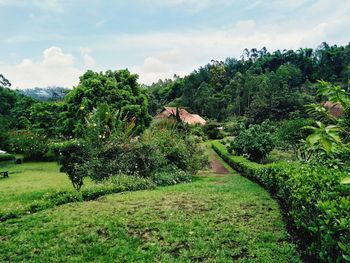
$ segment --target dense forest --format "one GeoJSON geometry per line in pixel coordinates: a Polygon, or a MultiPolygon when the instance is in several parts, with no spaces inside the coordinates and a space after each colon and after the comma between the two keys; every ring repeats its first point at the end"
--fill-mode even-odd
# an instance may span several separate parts
{"type": "Polygon", "coordinates": [[[175,76],[175,79],[160,80],[150,86],[151,95],[150,110],[153,115],[164,105],[184,106],[208,118],[222,121],[233,116],[246,116],[251,123],[259,123],[266,119],[277,120],[288,118],[290,114],[305,115],[305,105],[315,101],[315,84],[318,79],[340,84],[346,88],[350,77],[350,43],[346,46],[333,46],[323,43],[317,49],[303,48],[296,50],[278,50],[271,53],[265,48],[259,49],[245,49],[240,59],[229,58],[224,61],[215,61],[182,78],[175,76]]]}

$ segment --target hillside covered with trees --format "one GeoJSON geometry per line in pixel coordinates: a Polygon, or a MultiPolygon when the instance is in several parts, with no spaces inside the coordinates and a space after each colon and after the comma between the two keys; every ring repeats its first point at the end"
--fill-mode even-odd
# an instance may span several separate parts
{"type": "Polygon", "coordinates": [[[347,87],[350,76],[350,43],[346,46],[329,45],[323,42],[317,49],[303,48],[296,50],[278,50],[270,53],[266,48],[258,49],[245,49],[240,58],[228,58],[224,61],[214,61],[202,67],[185,77],[176,77],[172,80],[160,80],[149,87],[150,91],[150,111],[154,115],[163,105],[184,106],[199,114],[211,119],[222,121],[233,116],[246,116],[251,123],[261,123],[264,119],[279,120],[288,118],[292,113],[305,117],[305,105],[315,101],[316,88],[314,84],[319,80],[329,81],[347,87]]]}

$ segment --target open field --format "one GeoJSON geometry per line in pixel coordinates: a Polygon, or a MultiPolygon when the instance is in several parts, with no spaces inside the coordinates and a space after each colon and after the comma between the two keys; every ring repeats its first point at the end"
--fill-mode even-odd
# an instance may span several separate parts
{"type": "Polygon", "coordinates": [[[0,211],[6,209],[28,204],[34,200],[39,199],[44,194],[53,190],[73,189],[68,177],[64,173],[60,173],[58,165],[52,162],[31,162],[18,165],[11,163],[4,163],[0,163],[0,171],[9,170],[9,178],[0,178],[0,211]]]}
{"type": "MultiPolygon", "coordinates": [[[[69,204],[44,211],[18,219],[0,223],[0,244],[1,248],[0,261],[60,262],[64,261],[77,262],[200,262],[300,262],[299,257],[285,229],[277,204],[261,187],[230,171],[228,175],[216,174],[210,171],[203,171],[192,183],[160,188],[150,191],[143,191],[105,196],[96,201],[69,204]]],[[[58,179],[62,187],[70,187],[63,174],[62,182],[58,179]]],[[[43,184],[40,189],[47,189],[51,186],[43,184]]],[[[48,164],[48,168],[54,169],[53,164],[48,164]]]]}

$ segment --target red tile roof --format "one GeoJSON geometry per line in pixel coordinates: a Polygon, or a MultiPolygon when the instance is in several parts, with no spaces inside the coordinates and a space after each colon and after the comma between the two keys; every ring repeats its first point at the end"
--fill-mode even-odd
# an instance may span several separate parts
{"type": "Polygon", "coordinates": [[[322,105],[329,110],[329,113],[335,117],[337,117],[337,118],[341,116],[343,112],[343,109],[341,105],[337,103],[332,103],[334,102],[326,101],[328,102],[324,102],[322,105]]]}
{"type": "MultiPolygon", "coordinates": [[[[191,125],[198,124],[202,125],[203,127],[206,123],[206,121],[200,116],[196,114],[191,114],[183,108],[178,108],[179,114],[182,121],[191,125]]],[[[154,117],[157,119],[162,119],[172,117],[176,117],[177,108],[175,107],[164,107],[162,111],[157,115],[154,117]]]]}

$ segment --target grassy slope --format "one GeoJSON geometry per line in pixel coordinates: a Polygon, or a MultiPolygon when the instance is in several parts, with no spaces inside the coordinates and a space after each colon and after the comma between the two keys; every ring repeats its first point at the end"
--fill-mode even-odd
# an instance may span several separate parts
{"type": "Polygon", "coordinates": [[[19,165],[11,163],[4,163],[0,163],[0,171],[8,170],[10,172],[9,177],[4,179],[0,178],[0,210],[27,204],[28,203],[41,197],[45,193],[53,190],[66,189],[73,189],[67,176],[63,173],[59,173],[59,166],[55,163],[44,162],[42,163],[26,163],[19,165]]]}
{"type": "Polygon", "coordinates": [[[51,262],[59,261],[82,262],[187,262],[191,261],[210,262],[232,262],[232,260],[240,262],[299,262],[299,258],[294,246],[290,244],[276,203],[262,188],[236,174],[217,176],[208,171],[199,175],[193,183],[161,188],[151,191],[144,191],[106,196],[97,201],[65,205],[19,219],[0,223],[0,261],[22,261],[51,262]]]}

